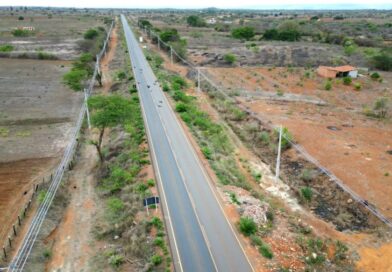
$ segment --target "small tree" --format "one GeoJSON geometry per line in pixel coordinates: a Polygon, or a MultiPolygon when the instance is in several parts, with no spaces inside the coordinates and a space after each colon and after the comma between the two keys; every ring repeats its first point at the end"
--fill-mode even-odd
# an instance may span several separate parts
{"type": "Polygon", "coordinates": [[[22,21],[20,20],[24,20],[24,17],[23,16],[19,16],[18,19],[18,20],[22,21]]]}
{"type": "Polygon", "coordinates": [[[206,26],[206,21],[205,23],[204,19],[200,18],[201,17],[194,15],[192,15],[187,18],[187,23],[189,26],[196,27],[202,27],[206,26]]]}
{"type": "Polygon", "coordinates": [[[86,31],[84,35],[84,39],[87,39],[91,40],[98,36],[98,34],[99,34],[97,30],[94,29],[90,29],[86,31]]]}
{"type": "Polygon", "coordinates": [[[247,27],[243,27],[237,28],[232,30],[232,36],[237,39],[242,39],[249,40],[254,37],[255,34],[254,29],[255,28],[251,27],[245,26],[247,27]]]}
{"type": "Polygon", "coordinates": [[[226,62],[231,65],[232,64],[234,64],[236,60],[236,56],[234,54],[228,53],[229,54],[225,54],[224,57],[225,62],[226,62]]]}
{"type": "Polygon", "coordinates": [[[119,125],[124,125],[126,121],[131,119],[133,110],[130,101],[117,95],[111,95],[109,96],[93,96],[88,100],[88,104],[91,111],[91,124],[95,127],[99,129],[99,137],[97,141],[91,141],[92,144],[95,145],[100,158],[101,163],[104,159],[101,148],[102,141],[105,129],[119,125]]]}
{"type": "Polygon", "coordinates": [[[372,60],[376,68],[386,71],[391,71],[392,69],[392,50],[384,50],[386,49],[382,50],[380,54],[374,56],[372,60]]]}

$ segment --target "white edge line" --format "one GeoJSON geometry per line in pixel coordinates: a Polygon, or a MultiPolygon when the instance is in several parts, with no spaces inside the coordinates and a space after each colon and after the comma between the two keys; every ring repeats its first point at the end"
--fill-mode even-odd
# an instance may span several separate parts
{"type": "MultiPolygon", "coordinates": [[[[171,217],[170,212],[167,205],[165,192],[162,183],[162,181],[159,168],[154,150],[154,145],[151,136],[150,131],[148,127],[147,118],[145,114],[145,110],[143,104],[144,103],[140,103],[142,109],[142,113],[145,124],[145,128],[147,132],[147,140],[149,144],[151,144],[152,148],[149,148],[150,154],[152,153],[153,163],[153,167],[156,171],[153,172],[157,174],[157,178],[159,181],[157,188],[161,187],[162,191],[163,194],[162,194],[165,205],[168,215],[168,220],[167,220],[164,215],[164,221],[170,226],[170,230],[171,230],[174,243],[175,250],[177,254],[176,254],[178,259],[178,263],[180,267],[180,271],[183,271],[180,254],[178,248],[174,231],[173,226],[171,221],[171,217]],[[160,183],[161,186],[159,186],[160,183]]],[[[131,68],[135,76],[136,76],[136,74],[133,67],[132,59],[129,51],[129,55],[131,62],[131,68]]],[[[138,93],[139,99],[143,100],[140,94],[138,93]]],[[[125,16],[124,17],[124,18],[127,24],[128,23],[125,16]]],[[[125,30],[124,29],[124,33],[125,39],[126,39],[125,30]]],[[[138,92],[139,90],[139,84],[137,84],[138,92]]],[[[128,44],[127,39],[126,41],[127,42],[127,46],[128,48],[128,44]]],[[[123,30],[124,28],[124,23],[123,25],[123,30]]],[[[130,48],[127,49],[130,50],[130,48]]],[[[169,241],[170,243],[170,238],[169,241]]]]}
{"type": "MultiPolygon", "coordinates": [[[[191,144],[188,138],[185,133],[184,129],[182,125],[179,121],[176,114],[175,114],[173,110],[169,110],[174,116],[175,119],[180,128],[180,129],[186,140],[189,145],[190,145],[192,153],[196,160],[202,170],[203,174],[206,179],[209,186],[214,195],[223,214],[226,220],[229,225],[232,232],[238,243],[252,270],[252,271],[256,271],[255,270],[246,253],[230,222],[227,217],[225,212],[222,206],[216,193],[211,184],[211,180],[212,178],[205,172],[205,168],[204,167],[201,163],[199,157],[196,155],[194,146],[191,144]]],[[[164,98],[168,104],[171,109],[171,106],[165,94],[163,94],[164,98]]]]}
{"type": "Polygon", "coordinates": [[[200,227],[201,232],[206,244],[207,248],[209,252],[216,271],[219,271],[215,261],[214,256],[211,250],[210,245],[211,245],[205,232],[204,227],[201,222],[198,215],[196,207],[194,203],[194,201],[189,191],[185,181],[186,179],[180,166],[178,162],[177,156],[176,156],[170,139],[168,135],[167,130],[162,119],[161,118],[160,114],[158,112],[159,119],[161,120],[162,126],[165,132],[166,136],[166,137],[171,148],[174,159],[178,169],[181,177],[182,177],[184,186],[190,200],[191,204],[192,207],[195,213],[196,219],[197,220],[200,227]]]}

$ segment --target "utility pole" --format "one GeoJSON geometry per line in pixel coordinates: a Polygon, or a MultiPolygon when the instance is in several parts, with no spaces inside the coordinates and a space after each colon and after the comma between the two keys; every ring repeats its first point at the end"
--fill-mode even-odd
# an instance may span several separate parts
{"type": "Polygon", "coordinates": [[[156,35],[158,43],[158,50],[160,50],[160,39],[158,35],[156,35]]]}
{"type": "Polygon", "coordinates": [[[198,74],[197,72],[197,80],[198,92],[201,92],[200,83],[200,69],[198,66],[197,70],[198,74]]]}
{"type": "Polygon", "coordinates": [[[171,64],[173,64],[173,50],[171,45],[170,47],[170,54],[171,64]]]}
{"type": "Polygon", "coordinates": [[[88,102],[88,98],[87,89],[84,89],[85,102],[86,108],[86,112],[88,124],[88,128],[91,129],[90,117],[89,113],[88,102]]]}
{"type": "Polygon", "coordinates": [[[276,166],[276,173],[275,178],[277,182],[279,178],[280,164],[281,148],[282,133],[282,129],[283,130],[282,126],[280,126],[279,131],[279,137],[278,152],[276,166]]]}

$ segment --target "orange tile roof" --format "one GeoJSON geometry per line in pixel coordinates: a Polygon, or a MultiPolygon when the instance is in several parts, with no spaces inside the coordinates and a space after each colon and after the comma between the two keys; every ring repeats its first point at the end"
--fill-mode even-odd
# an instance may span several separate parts
{"type": "Polygon", "coordinates": [[[355,70],[356,70],[356,68],[352,66],[348,65],[344,65],[344,66],[333,67],[325,66],[320,66],[320,68],[322,67],[326,69],[335,71],[340,72],[349,72],[355,70]]]}

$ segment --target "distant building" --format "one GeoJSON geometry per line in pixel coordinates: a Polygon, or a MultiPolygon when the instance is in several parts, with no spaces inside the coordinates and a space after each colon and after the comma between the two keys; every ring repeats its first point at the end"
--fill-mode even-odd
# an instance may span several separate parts
{"type": "Polygon", "coordinates": [[[215,18],[211,18],[207,20],[207,24],[216,24],[217,20],[215,18]]]}
{"type": "Polygon", "coordinates": [[[358,69],[352,66],[346,65],[344,66],[333,67],[325,66],[320,66],[317,70],[318,75],[324,77],[328,78],[345,77],[357,78],[358,76],[358,69]]]}
{"type": "Polygon", "coordinates": [[[22,27],[17,27],[16,29],[24,30],[29,31],[35,31],[35,27],[31,26],[26,26],[22,27]]]}

